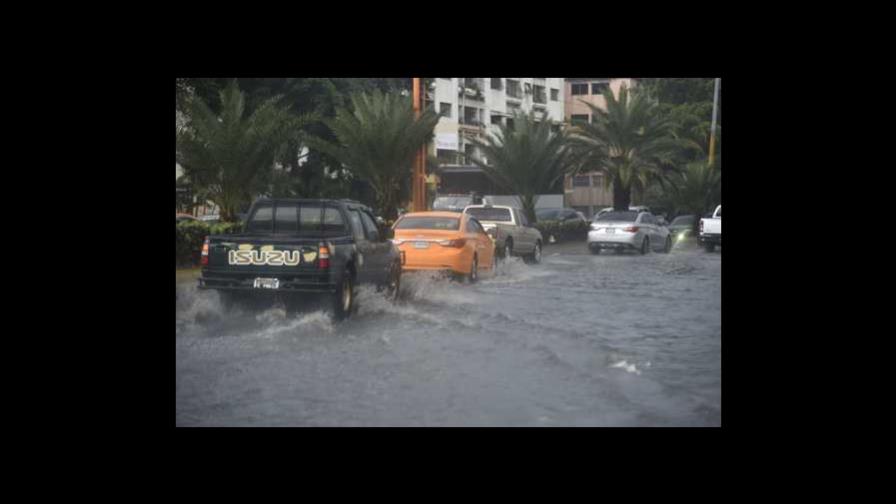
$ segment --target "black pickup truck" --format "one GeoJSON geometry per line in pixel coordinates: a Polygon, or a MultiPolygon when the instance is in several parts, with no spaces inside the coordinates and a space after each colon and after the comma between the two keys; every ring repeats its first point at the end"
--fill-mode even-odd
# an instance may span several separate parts
{"type": "Polygon", "coordinates": [[[243,296],[283,295],[297,293],[320,293],[328,295],[336,318],[342,320],[356,308],[355,287],[359,284],[372,284],[381,289],[387,289],[390,296],[398,296],[402,259],[399,251],[378,226],[370,208],[351,200],[299,199],[262,199],[255,202],[248,212],[244,234],[212,235],[207,238],[202,250],[199,289],[216,289],[228,301],[243,296]]]}

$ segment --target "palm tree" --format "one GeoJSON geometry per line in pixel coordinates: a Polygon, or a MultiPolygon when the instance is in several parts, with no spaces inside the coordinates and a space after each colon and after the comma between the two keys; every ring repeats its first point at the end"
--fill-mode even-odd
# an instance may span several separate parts
{"type": "Polygon", "coordinates": [[[622,86],[617,98],[609,88],[604,90],[603,95],[606,101],[606,111],[592,104],[583,101],[592,111],[593,122],[577,124],[573,129],[574,142],[585,157],[585,166],[595,167],[606,174],[605,185],[613,187],[614,208],[618,210],[628,210],[633,189],[643,193],[647,186],[659,178],[662,172],[661,164],[671,162],[671,156],[679,150],[679,142],[672,137],[670,121],[659,114],[657,103],[645,93],[636,91],[630,94],[626,86],[622,86]]]}
{"type": "Polygon", "coordinates": [[[368,182],[374,190],[378,208],[385,219],[397,218],[397,209],[411,177],[412,165],[419,148],[432,138],[434,128],[441,115],[430,108],[424,111],[416,118],[410,98],[396,93],[383,93],[377,90],[370,94],[351,94],[352,110],[342,107],[338,108],[334,118],[325,122],[335,135],[337,141],[333,142],[318,138],[309,141],[311,145],[338,160],[356,176],[368,182]]]}
{"type": "Polygon", "coordinates": [[[712,166],[708,165],[706,159],[701,159],[687,164],[684,169],[669,176],[667,185],[668,197],[678,214],[688,213],[700,216],[714,208],[721,200],[721,172],[718,168],[718,157],[712,166]]]}
{"type": "Polygon", "coordinates": [[[290,128],[296,126],[296,120],[279,103],[279,97],[274,97],[263,102],[246,118],[245,99],[235,80],[220,92],[221,112],[216,115],[204,100],[194,97],[187,105],[187,127],[177,130],[176,143],[176,160],[183,168],[185,177],[191,184],[198,195],[211,201],[220,206],[221,221],[235,221],[237,213],[264,189],[270,178],[274,162],[290,128]]]}
{"type": "Polygon", "coordinates": [[[564,175],[573,171],[577,165],[576,153],[570,148],[568,135],[562,130],[554,133],[551,129],[552,125],[546,113],[541,121],[537,121],[533,111],[527,115],[519,112],[514,114],[512,129],[506,125],[499,123],[499,130],[484,141],[473,139],[473,143],[478,146],[488,163],[476,158],[472,159],[494,182],[519,196],[525,214],[531,223],[536,221],[535,205],[540,194],[550,191],[564,175]]]}

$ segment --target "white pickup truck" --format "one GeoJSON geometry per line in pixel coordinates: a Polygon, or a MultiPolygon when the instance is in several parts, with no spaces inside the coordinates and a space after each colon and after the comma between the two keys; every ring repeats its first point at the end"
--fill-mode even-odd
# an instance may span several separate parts
{"type": "Polygon", "coordinates": [[[721,221],[721,204],[715,210],[711,218],[701,218],[699,226],[699,240],[704,246],[707,252],[712,252],[716,245],[721,245],[722,224],[721,221]]]}

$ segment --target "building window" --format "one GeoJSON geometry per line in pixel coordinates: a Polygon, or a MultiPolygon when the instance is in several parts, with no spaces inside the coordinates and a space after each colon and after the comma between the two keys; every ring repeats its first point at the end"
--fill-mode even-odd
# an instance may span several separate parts
{"type": "Polygon", "coordinates": [[[502,89],[502,79],[500,78],[491,78],[491,89],[500,90],[502,89]]]}
{"type": "Polygon", "coordinates": [[[452,107],[450,103],[446,103],[442,102],[440,104],[440,111],[443,116],[448,118],[452,117],[451,114],[452,107]]]}
{"type": "Polygon", "coordinates": [[[571,122],[575,123],[576,122],[590,122],[589,119],[589,115],[587,114],[572,114],[571,117],[571,122]]]}
{"type": "Polygon", "coordinates": [[[507,87],[506,91],[507,95],[515,98],[519,98],[521,97],[519,81],[512,80],[508,79],[506,82],[507,87]]]}
{"type": "Polygon", "coordinates": [[[479,116],[479,109],[472,107],[466,107],[464,110],[464,124],[476,125],[480,123],[479,116]]]}
{"type": "Polygon", "coordinates": [[[491,115],[491,124],[501,124],[502,122],[502,117],[499,115],[491,115]]]}
{"type": "Polygon", "coordinates": [[[557,89],[552,89],[550,90],[551,94],[551,101],[558,101],[559,99],[559,90],[557,89]]]}
{"type": "Polygon", "coordinates": [[[580,84],[571,84],[571,95],[588,95],[588,83],[582,83],[580,84]]]}
{"type": "Polygon", "coordinates": [[[456,163],[456,151],[445,149],[437,149],[436,153],[438,159],[440,163],[449,164],[456,163]]]}
{"type": "Polygon", "coordinates": [[[534,95],[533,102],[538,103],[544,104],[547,100],[546,101],[545,86],[533,86],[534,95]]]}
{"type": "Polygon", "coordinates": [[[602,94],[609,86],[609,84],[604,82],[605,83],[593,83],[591,84],[592,94],[597,95],[602,94]]]}
{"type": "Polygon", "coordinates": [[[590,175],[578,175],[573,178],[573,187],[591,187],[591,180],[590,175]]]}

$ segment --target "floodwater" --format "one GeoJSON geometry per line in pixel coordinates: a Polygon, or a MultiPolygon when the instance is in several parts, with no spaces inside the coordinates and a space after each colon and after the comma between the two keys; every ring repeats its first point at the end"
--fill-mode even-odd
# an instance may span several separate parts
{"type": "Polygon", "coordinates": [[[686,243],[667,254],[588,253],[583,242],[547,246],[541,265],[528,265],[515,258],[502,264],[494,276],[483,272],[480,283],[469,285],[422,274],[403,275],[401,299],[392,303],[365,286],[358,291],[359,312],[338,324],[316,303],[289,313],[281,306],[244,307],[223,311],[215,292],[197,291],[194,283],[180,284],[176,310],[176,426],[721,426],[721,251],[710,253],[686,243]]]}

